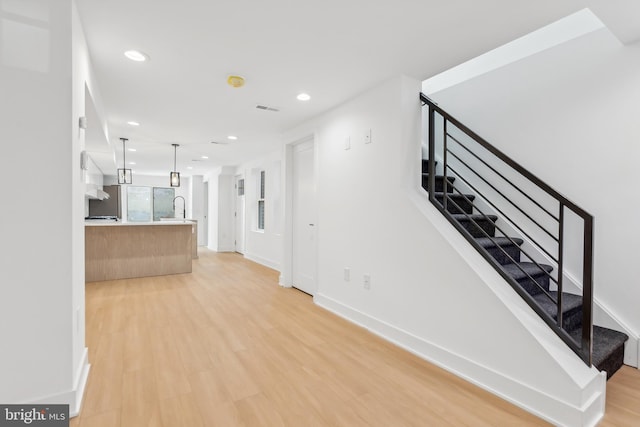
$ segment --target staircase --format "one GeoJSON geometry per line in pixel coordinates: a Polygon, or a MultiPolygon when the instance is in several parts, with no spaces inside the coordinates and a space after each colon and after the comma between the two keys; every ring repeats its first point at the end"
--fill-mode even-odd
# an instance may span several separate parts
{"type": "Polygon", "coordinates": [[[624,333],[593,325],[593,216],[478,135],[423,94],[419,95],[424,107],[428,107],[428,156],[429,160],[422,160],[422,186],[429,194],[429,200],[541,318],[565,344],[588,365],[607,372],[608,379],[623,365],[624,346],[628,338],[624,333]]]}
{"type": "MultiPolygon", "coordinates": [[[[527,293],[539,308],[538,313],[547,317],[546,321],[558,323],[558,298],[561,297],[561,327],[575,342],[580,343],[582,336],[583,296],[551,290],[550,281],[554,267],[549,265],[521,261],[521,247],[524,239],[517,237],[496,236],[496,226],[499,220],[499,216],[482,214],[475,211],[473,202],[477,196],[473,194],[464,194],[456,191],[455,177],[435,174],[435,199],[442,209],[451,214],[449,218],[458,223],[463,230],[474,240],[476,249],[492,262],[495,268],[504,275],[513,278],[520,288],[519,293],[527,293]]],[[[591,363],[598,369],[607,372],[607,380],[623,365],[624,345],[629,337],[620,332],[597,326],[593,326],[591,363]]],[[[428,191],[429,171],[429,160],[422,160],[422,187],[428,191]]]]}

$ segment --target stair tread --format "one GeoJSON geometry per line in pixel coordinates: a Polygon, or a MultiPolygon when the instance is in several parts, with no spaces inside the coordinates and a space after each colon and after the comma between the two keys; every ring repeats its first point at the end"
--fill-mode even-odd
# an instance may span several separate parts
{"type": "MultiPolygon", "coordinates": [[[[581,308],[582,304],[582,296],[568,293],[563,293],[562,296],[563,299],[562,304],[562,308],[563,314],[565,314],[581,308]]],[[[533,298],[538,304],[542,308],[552,317],[556,319],[557,304],[547,297],[544,293],[533,295],[533,298]]],[[[558,292],[554,291],[548,292],[551,297],[557,300],[558,292]]]]}
{"type": "Polygon", "coordinates": [[[469,221],[472,219],[475,221],[481,220],[488,219],[494,222],[498,220],[498,216],[494,215],[471,214],[466,215],[464,214],[452,214],[453,218],[458,221],[469,221]]]}
{"type": "MultiPolygon", "coordinates": [[[[624,344],[628,340],[628,336],[624,333],[599,326],[593,325],[592,364],[597,367],[600,366],[619,346],[624,344]]],[[[580,343],[581,337],[581,328],[570,333],[573,339],[580,343]]]]}
{"type": "Polygon", "coordinates": [[[498,246],[506,246],[513,245],[512,240],[519,246],[523,244],[523,239],[514,237],[510,238],[504,237],[481,237],[475,239],[481,247],[485,248],[485,249],[498,246]]]}
{"type": "MultiPolygon", "coordinates": [[[[528,262],[521,262],[517,264],[524,270],[524,272],[514,263],[502,265],[501,268],[505,271],[512,277],[516,280],[523,279],[527,277],[525,272],[531,276],[542,274],[542,270],[536,264],[528,262]]],[[[553,266],[542,264],[539,266],[543,267],[546,272],[550,272],[553,270],[553,266]]]]}

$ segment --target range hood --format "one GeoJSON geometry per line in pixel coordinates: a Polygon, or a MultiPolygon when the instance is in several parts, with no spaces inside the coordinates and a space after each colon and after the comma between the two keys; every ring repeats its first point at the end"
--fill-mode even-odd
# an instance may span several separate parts
{"type": "Polygon", "coordinates": [[[110,195],[94,184],[86,184],[85,193],[85,197],[88,199],[98,200],[102,200],[109,199],[110,195]]]}

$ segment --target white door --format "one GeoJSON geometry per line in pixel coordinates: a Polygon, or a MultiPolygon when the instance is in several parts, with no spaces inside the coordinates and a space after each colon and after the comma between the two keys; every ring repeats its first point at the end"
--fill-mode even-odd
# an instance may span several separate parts
{"type": "Polygon", "coordinates": [[[317,287],[316,276],[316,203],[314,159],[314,144],[312,140],[293,146],[292,179],[293,177],[292,189],[293,207],[292,211],[293,226],[292,269],[292,282],[293,286],[311,295],[315,294],[317,287]]]}
{"type": "Polygon", "coordinates": [[[202,226],[198,225],[198,229],[202,229],[202,238],[199,242],[199,246],[208,246],[208,212],[209,208],[208,203],[208,191],[209,185],[208,181],[203,183],[204,193],[203,199],[204,207],[204,220],[202,226]]]}
{"type": "Polygon", "coordinates": [[[244,255],[244,246],[245,200],[244,192],[245,184],[244,178],[241,174],[235,177],[235,251],[244,255]]]}

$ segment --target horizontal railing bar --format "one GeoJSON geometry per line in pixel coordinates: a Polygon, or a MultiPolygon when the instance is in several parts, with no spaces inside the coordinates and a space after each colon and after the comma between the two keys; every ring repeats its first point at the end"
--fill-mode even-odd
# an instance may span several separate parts
{"type": "MultiPolygon", "coordinates": [[[[507,272],[497,267],[496,270],[528,304],[556,334],[586,363],[590,366],[590,354],[585,354],[585,350],[582,345],[578,344],[567,332],[556,324],[554,319],[545,312],[533,298],[507,272]]],[[[449,212],[445,211],[441,204],[434,198],[429,197],[431,202],[441,213],[467,240],[485,259],[488,262],[495,267],[499,266],[498,262],[476,242],[467,230],[459,223],[453,217],[449,212]]],[[[430,196],[434,194],[430,192],[430,196]]]]}
{"type": "Polygon", "coordinates": [[[513,206],[524,215],[537,226],[548,235],[557,242],[559,240],[553,234],[535,220],[521,208],[507,197],[493,185],[489,182],[482,176],[472,168],[452,151],[448,150],[449,153],[453,156],[472,172],[488,185],[505,200],[513,206]]]}
{"type": "MultiPolygon", "coordinates": [[[[534,243],[537,248],[541,250],[550,258],[557,263],[556,257],[551,254],[539,243],[525,231],[515,222],[506,214],[491,201],[486,198],[482,192],[481,192],[474,186],[463,177],[457,173],[457,171],[449,165],[447,166],[450,170],[455,173],[457,178],[464,182],[466,184],[475,192],[487,202],[488,204],[505,218],[516,228],[533,243],[534,243]]],[[[501,229],[500,231],[506,234],[501,229]]]]}
{"type": "MultiPolygon", "coordinates": [[[[490,236],[485,230],[481,229],[482,233],[492,241],[501,252],[509,258],[530,280],[534,281],[539,288],[540,288],[551,301],[557,304],[556,300],[541,287],[527,272],[523,270],[518,261],[515,260],[496,242],[495,237],[490,236]]],[[[531,260],[531,262],[539,268],[541,272],[557,285],[559,281],[555,279],[551,273],[547,271],[520,246],[515,241],[496,225],[494,224],[499,231],[513,244],[519,247],[520,251],[531,260]]],[[[486,217],[488,216],[472,202],[466,198],[464,194],[459,193],[482,215],[486,217]]],[[[454,204],[457,208],[461,210],[461,207],[452,199],[449,201],[454,204]]],[[[469,217],[467,213],[463,212],[465,216],[469,217]]],[[[471,220],[475,222],[474,220],[470,218],[471,220]]]]}
{"type": "MultiPolygon", "coordinates": [[[[517,261],[506,252],[506,250],[496,243],[496,241],[483,230],[481,231],[486,234],[496,246],[519,269],[532,281],[533,281],[540,290],[553,302],[557,305],[557,301],[549,294],[546,291],[535,279],[520,266],[519,261],[517,261]]],[[[551,280],[557,283],[553,276],[521,249],[520,250],[525,253],[540,270],[543,273],[551,280]]],[[[461,207],[452,199],[445,194],[445,198],[457,208],[464,213],[461,207]]],[[[474,207],[473,202],[466,197],[463,193],[458,192],[467,202],[471,203],[474,207]]],[[[510,237],[506,236],[513,244],[518,245],[510,237]]],[[[454,185],[454,190],[458,190],[455,187],[454,185]]],[[[484,215],[486,214],[480,212],[484,215]]]]}
{"type": "MultiPolygon", "coordinates": [[[[500,227],[500,226],[494,223],[494,227],[507,239],[514,245],[518,246],[522,254],[524,254],[534,264],[550,278],[554,283],[558,284],[558,280],[555,279],[551,273],[546,271],[535,259],[506,233],[500,227]]],[[[486,236],[506,255],[515,263],[518,263],[511,257],[497,244],[494,236],[491,236],[476,223],[466,212],[462,212],[465,216],[475,223],[486,236]]],[[[451,187],[474,207],[485,219],[489,217],[482,210],[455,187],[455,185],[451,187]]],[[[460,209],[460,207],[452,198],[450,202],[460,209]]],[[[558,260],[550,256],[554,262],[558,263],[558,260]]],[[[538,242],[533,241],[538,245],[538,242]]]]}
{"type": "Polygon", "coordinates": [[[534,175],[512,159],[486,141],[454,117],[445,111],[422,93],[421,92],[420,97],[422,101],[430,106],[430,108],[436,111],[446,119],[450,121],[457,127],[501,160],[556,199],[561,202],[579,216],[583,218],[593,216],[591,215],[534,175]]]}
{"type": "Polygon", "coordinates": [[[461,142],[448,132],[447,135],[456,142],[464,149],[484,164],[495,173],[532,202],[557,222],[559,222],[559,218],[558,218],[530,196],[504,176],[498,171],[490,165],[483,159],[473,152],[461,142]]]}

